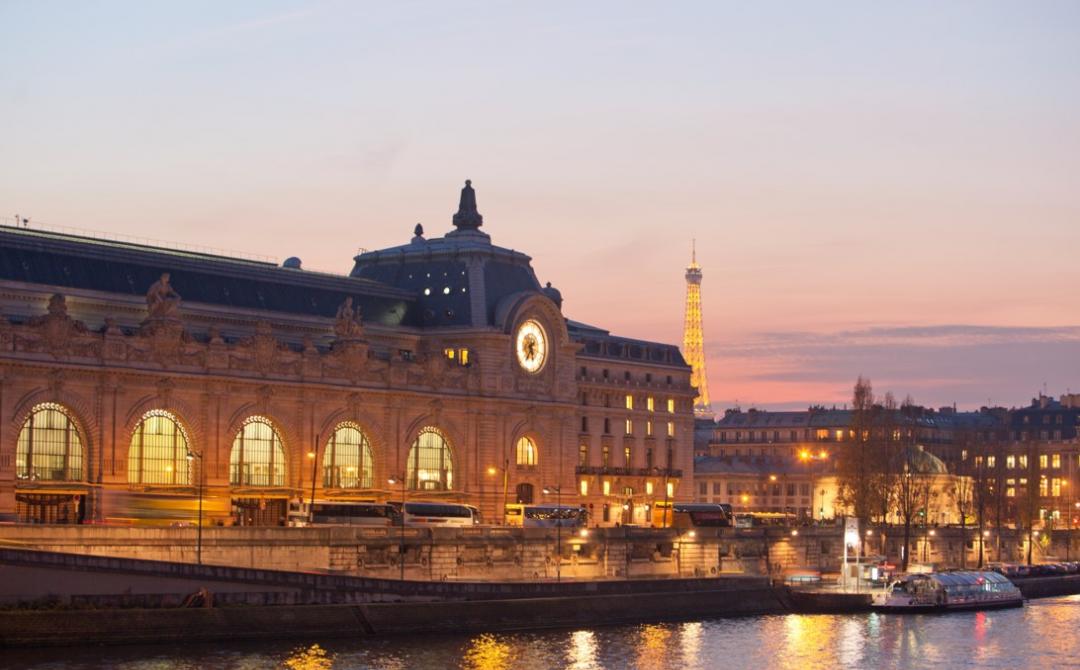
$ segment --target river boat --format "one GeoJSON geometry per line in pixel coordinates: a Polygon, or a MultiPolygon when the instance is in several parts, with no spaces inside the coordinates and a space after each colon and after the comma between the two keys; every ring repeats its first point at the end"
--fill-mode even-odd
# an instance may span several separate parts
{"type": "Polygon", "coordinates": [[[875,594],[871,607],[879,611],[903,613],[938,612],[1008,608],[1023,606],[1024,599],[1019,589],[1005,576],[993,571],[951,571],[921,574],[911,574],[892,583],[885,593],[875,594]]]}

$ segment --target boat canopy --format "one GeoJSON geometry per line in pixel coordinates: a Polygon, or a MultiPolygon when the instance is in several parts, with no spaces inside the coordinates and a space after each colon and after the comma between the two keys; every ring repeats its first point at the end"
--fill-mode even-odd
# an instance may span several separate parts
{"type": "Polygon", "coordinates": [[[998,573],[990,571],[949,571],[951,572],[931,573],[911,576],[916,579],[922,579],[937,583],[947,592],[959,594],[980,591],[1005,592],[1013,591],[1017,588],[1004,576],[998,573]]]}

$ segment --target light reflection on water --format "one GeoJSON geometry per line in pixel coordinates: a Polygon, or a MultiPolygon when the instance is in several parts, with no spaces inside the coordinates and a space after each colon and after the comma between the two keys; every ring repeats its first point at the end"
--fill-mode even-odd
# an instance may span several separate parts
{"type": "Polygon", "coordinates": [[[990,667],[1015,669],[1026,667],[1068,667],[1074,664],[1078,645],[1072,632],[1080,629],[1080,596],[1033,601],[1020,610],[939,615],[797,615],[754,617],[681,623],[598,627],[593,629],[451,636],[424,636],[350,640],[332,639],[297,642],[269,642],[6,651],[0,666],[56,670],[118,668],[124,670],[154,670],[292,668],[299,670],[402,670],[409,668],[460,668],[464,670],[507,670],[512,668],[594,670],[623,668],[697,670],[708,668],[797,668],[807,670],[841,667],[858,668],[990,667]]]}

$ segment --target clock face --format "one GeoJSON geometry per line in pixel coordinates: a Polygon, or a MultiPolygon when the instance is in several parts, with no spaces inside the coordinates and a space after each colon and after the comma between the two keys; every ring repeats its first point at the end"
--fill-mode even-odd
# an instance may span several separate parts
{"type": "Polygon", "coordinates": [[[516,353],[520,366],[529,373],[536,373],[540,371],[545,363],[547,355],[547,343],[546,334],[543,328],[537,321],[527,320],[519,326],[516,337],[516,353]]]}

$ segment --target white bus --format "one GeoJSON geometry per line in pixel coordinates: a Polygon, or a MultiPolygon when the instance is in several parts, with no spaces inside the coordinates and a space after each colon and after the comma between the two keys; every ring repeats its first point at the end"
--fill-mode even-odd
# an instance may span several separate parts
{"type": "MultiPolygon", "coordinates": [[[[479,511],[474,507],[462,504],[448,503],[406,502],[404,506],[404,522],[406,526],[470,526],[480,523],[479,511]]],[[[400,509],[400,502],[396,507],[400,509]]]]}
{"type": "Polygon", "coordinates": [[[371,502],[347,501],[315,501],[313,508],[313,516],[309,505],[302,503],[291,503],[289,511],[289,525],[296,526],[368,526],[383,527],[390,526],[397,511],[390,505],[371,502]]]}

